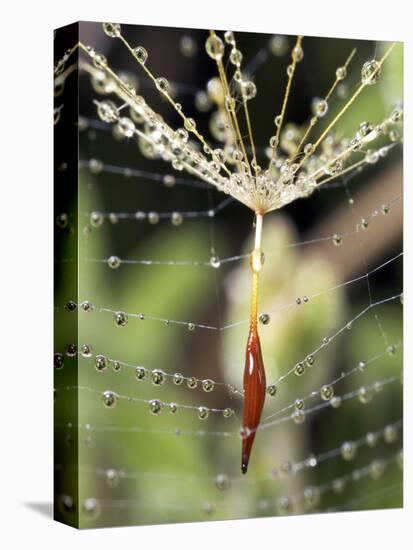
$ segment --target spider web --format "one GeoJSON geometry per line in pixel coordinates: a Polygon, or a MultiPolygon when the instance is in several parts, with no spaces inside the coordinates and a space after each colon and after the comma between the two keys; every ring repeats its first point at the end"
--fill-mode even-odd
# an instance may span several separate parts
{"type": "MultiPolygon", "coordinates": [[[[402,426],[402,193],[399,144],[391,144],[378,165],[353,170],[325,184],[311,196],[265,216],[263,249],[266,256],[260,295],[260,331],[267,376],[268,394],[247,477],[240,472],[243,373],[250,295],[249,253],[253,244],[253,216],[248,209],[203,182],[143,154],[134,139],[122,139],[110,125],[97,119],[94,101],[102,99],[86,74],[80,76],[79,161],[79,287],[77,300],[63,288],[57,292],[55,314],[60,327],[78,313],[78,349],[57,334],[56,438],[60,445],[78,444],[78,464],[74,465],[60,453],[55,466],[60,489],[57,498],[58,515],[71,514],[71,483],[79,476],[79,524],[88,527],[250,517],[401,506],[402,426]],[[68,383],[64,373],[78,362],[78,384],[68,383]],[[78,420],[70,418],[68,403],[78,395],[78,420]]],[[[211,67],[202,63],[205,32],[129,27],[128,32],[154,55],[159,74],[180,77],[185,84],[172,83],[185,110],[207,129],[215,112],[201,101],[211,67]],[[159,44],[170,45],[173,63],[161,57],[159,44]]],[[[262,88],[269,86],[268,73],[284,66],[292,41],[279,36],[278,50],[273,38],[239,33],[247,63],[245,69],[262,88]]],[[[310,102],[311,88],[321,86],[312,60],[303,63],[304,96],[293,101],[290,116],[300,121],[309,114],[300,103],[310,102]]],[[[107,52],[117,70],[132,78],[137,69],[117,46],[107,52]]],[[[168,108],[147,80],[138,76],[139,92],[167,117],[168,108]]],[[[87,24],[82,31],[86,42],[110,48],[100,25],[87,24]]],[[[257,157],[266,159],[266,126],[257,110],[257,157]]],[[[322,52],[330,40],[343,49],[342,41],[309,38],[305,56],[322,52]]],[[[379,45],[359,42],[359,57],[364,61],[379,45]]],[[[58,104],[58,117],[65,117],[64,103],[58,104]]],[[[263,114],[273,113],[274,98],[263,114]]]]}

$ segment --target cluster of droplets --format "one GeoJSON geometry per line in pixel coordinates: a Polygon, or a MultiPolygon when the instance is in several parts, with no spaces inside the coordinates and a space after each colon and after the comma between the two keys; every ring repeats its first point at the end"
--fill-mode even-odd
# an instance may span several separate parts
{"type": "MultiPolygon", "coordinates": [[[[324,494],[331,492],[336,495],[341,495],[349,484],[360,482],[367,477],[375,481],[380,480],[388,467],[394,464],[401,469],[403,468],[403,452],[401,448],[396,454],[387,459],[377,458],[370,461],[366,466],[352,470],[348,474],[333,479],[321,485],[308,485],[299,493],[295,495],[282,495],[275,500],[267,499],[262,499],[257,503],[261,511],[273,510],[280,515],[288,515],[303,510],[307,512],[313,512],[318,510],[324,494]]],[[[96,497],[87,497],[82,500],[81,507],[81,512],[85,520],[93,521],[98,518],[102,510],[102,504],[96,497]]],[[[118,487],[121,479],[128,479],[128,474],[123,470],[110,469],[104,470],[97,470],[98,474],[104,477],[107,486],[111,489],[118,487]]],[[[57,500],[57,505],[60,512],[66,517],[73,515],[76,507],[75,502],[72,497],[66,494],[60,494],[57,500]]],[[[215,488],[220,492],[231,490],[231,480],[226,473],[219,473],[213,480],[215,488]]],[[[208,501],[203,501],[199,509],[207,516],[214,514],[215,508],[214,504],[208,501]]],[[[294,471],[290,463],[286,463],[284,474],[294,471]]],[[[347,452],[352,453],[351,446],[346,446],[347,452]]]]}
{"type": "MultiPolygon", "coordinates": [[[[164,214],[160,215],[158,212],[154,211],[145,212],[141,211],[137,211],[132,217],[138,221],[143,221],[147,220],[149,224],[154,225],[158,224],[161,219],[168,218],[174,227],[181,226],[184,220],[184,215],[177,211],[172,212],[166,215],[164,214]]],[[[94,211],[89,214],[89,226],[95,229],[102,227],[106,218],[107,218],[112,225],[119,223],[120,216],[115,213],[104,214],[100,212],[94,211]]],[[[118,266],[111,261],[107,263],[113,268],[119,267],[120,261],[118,266]]],[[[110,260],[115,259],[117,256],[112,256],[110,260]]]]}
{"type": "MultiPolygon", "coordinates": [[[[180,386],[184,384],[190,389],[195,389],[199,387],[206,393],[211,393],[216,388],[216,382],[210,379],[200,379],[193,377],[187,377],[180,373],[169,374],[160,369],[150,370],[142,366],[135,366],[135,374],[136,380],[142,382],[147,380],[151,380],[152,384],[156,386],[163,386],[169,377],[175,386],[180,386]]],[[[95,356],[95,369],[100,372],[106,371],[112,363],[114,371],[119,371],[121,367],[122,363],[116,360],[110,359],[104,355],[100,354],[95,356]]],[[[56,368],[62,368],[63,364],[63,354],[55,354],[54,363],[56,368]]],[[[87,348],[83,348],[82,355],[86,357],[91,357],[92,353],[92,347],[86,344],[87,348]]]]}
{"type": "MultiPolygon", "coordinates": [[[[136,138],[137,144],[142,154],[149,158],[161,158],[170,163],[175,170],[180,171],[185,170],[216,186],[223,191],[227,180],[221,173],[223,158],[218,151],[214,152],[210,148],[204,147],[204,152],[214,158],[210,160],[193,145],[190,140],[190,134],[196,132],[196,124],[194,120],[189,118],[184,118],[184,127],[173,130],[163,119],[148,106],[142,96],[133,96],[130,100],[130,117],[120,117],[118,110],[111,101],[98,102],[98,113],[100,118],[106,122],[114,124],[117,132],[121,138],[136,138]]],[[[168,87],[166,79],[160,78],[156,80],[158,89],[166,95],[168,87]]],[[[171,222],[175,225],[182,223],[182,216],[178,213],[172,213],[171,222]]],[[[159,222],[159,216],[155,213],[150,213],[147,220],[151,223],[159,222]]],[[[165,185],[170,186],[174,184],[174,176],[166,178],[165,185]]],[[[145,219],[145,215],[141,218],[145,219]]]]}
{"type": "MultiPolygon", "coordinates": [[[[159,416],[166,407],[171,414],[175,414],[182,408],[186,410],[196,410],[197,418],[200,420],[205,420],[209,418],[211,412],[220,412],[223,418],[228,419],[234,415],[234,410],[228,407],[223,409],[211,409],[205,406],[197,406],[180,405],[175,402],[166,403],[159,399],[152,399],[147,402],[149,411],[152,415],[159,416]]],[[[106,390],[102,392],[101,396],[104,407],[111,409],[115,408],[120,398],[121,399],[126,399],[133,402],[133,398],[124,396],[120,396],[115,392],[110,390],[106,390]]]]}
{"type": "MultiPolygon", "coordinates": [[[[229,194],[255,211],[266,212],[280,208],[296,199],[310,195],[326,178],[336,177],[344,171],[348,159],[366,143],[385,133],[386,122],[373,127],[364,122],[353,139],[337,139],[332,135],[328,135],[321,141],[317,155],[313,143],[303,143],[304,130],[293,124],[285,124],[281,130],[283,119],[282,113],[275,117],[276,134],[270,139],[269,168],[264,172],[254,160],[254,176],[243,153],[234,143],[229,130],[229,118],[235,114],[236,98],[226,91],[219,80],[213,79],[208,83],[207,92],[202,92],[196,100],[204,111],[210,109],[211,102],[226,108],[214,111],[211,120],[211,131],[214,137],[225,144],[224,148],[211,149],[202,138],[203,152],[191,142],[190,137],[200,139],[194,120],[185,116],[180,105],[171,98],[170,85],[164,77],[155,77],[146,68],[148,53],[142,45],[130,49],[138,63],[145,67],[159,92],[170,100],[182,117],[184,127],[175,131],[136,94],[136,87],[114,80],[109,73],[105,72],[106,60],[94,51],[89,51],[95,67],[99,69],[100,77],[107,81],[109,92],[114,91],[130,105],[130,117],[121,117],[117,106],[111,101],[98,102],[98,114],[104,122],[112,123],[119,138],[135,138],[141,153],[149,158],[161,158],[170,163],[176,171],[185,170],[229,194]],[[298,162],[294,160],[302,147],[304,158],[298,162]],[[232,173],[227,167],[232,165],[236,168],[232,173]]],[[[222,67],[225,53],[225,43],[229,48],[228,64],[234,67],[234,80],[241,99],[246,102],[256,96],[256,85],[250,80],[246,79],[242,72],[242,52],[238,49],[233,31],[225,31],[223,40],[213,31],[206,40],[205,47],[207,54],[222,67]]],[[[361,79],[364,86],[375,84],[379,80],[382,64],[374,59],[363,64],[361,79]]],[[[328,102],[326,98],[315,98],[312,105],[313,115],[311,126],[328,113],[328,102]]],[[[291,63],[286,70],[291,79],[296,65],[302,61],[304,54],[300,39],[291,50],[291,63]]],[[[284,55],[287,42],[283,37],[274,36],[270,42],[270,51],[276,55],[284,55]]],[[[386,146],[377,151],[371,150],[365,151],[365,162],[371,164],[387,153],[386,146]]],[[[195,42],[189,36],[181,44],[181,49],[190,57],[196,50],[195,42]]],[[[108,36],[115,38],[120,36],[120,25],[108,23],[102,28],[108,36]]],[[[347,66],[336,68],[336,84],[340,84],[347,77],[347,66]]],[[[392,128],[388,133],[390,140],[395,141],[400,139],[401,132],[392,128]]],[[[177,213],[171,220],[175,225],[181,224],[181,219],[177,213]]],[[[159,218],[154,212],[147,219],[156,224],[159,218]]]]}

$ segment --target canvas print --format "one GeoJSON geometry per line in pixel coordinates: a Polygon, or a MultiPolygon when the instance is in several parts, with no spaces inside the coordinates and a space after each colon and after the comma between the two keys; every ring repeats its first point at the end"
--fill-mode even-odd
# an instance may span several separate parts
{"type": "Polygon", "coordinates": [[[205,521],[394,508],[403,506],[403,384],[403,210],[402,205],[403,47],[402,43],[305,36],[287,36],[274,27],[274,35],[222,29],[188,29],[81,21],[54,32],[55,316],[54,385],[55,444],[54,477],[56,520],[81,528],[205,521]]]}

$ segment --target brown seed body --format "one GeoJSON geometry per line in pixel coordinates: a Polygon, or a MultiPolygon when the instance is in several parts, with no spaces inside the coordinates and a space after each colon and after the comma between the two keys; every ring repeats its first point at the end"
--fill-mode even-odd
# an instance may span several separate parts
{"type": "Polygon", "coordinates": [[[245,474],[247,472],[250,455],[257,428],[259,424],[262,411],[264,405],[266,389],[266,380],[260,342],[258,333],[256,323],[252,323],[249,334],[246,351],[246,359],[243,384],[244,392],[243,431],[241,471],[245,474]]]}

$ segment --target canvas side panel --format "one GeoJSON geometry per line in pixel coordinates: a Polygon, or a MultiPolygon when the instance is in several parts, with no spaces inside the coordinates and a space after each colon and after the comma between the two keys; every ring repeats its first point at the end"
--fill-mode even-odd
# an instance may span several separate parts
{"type": "Polygon", "coordinates": [[[54,33],[54,302],[55,306],[54,325],[54,516],[56,520],[75,527],[79,527],[78,446],[78,315],[79,307],[78,284],[78,87],[79,80],[78,69],[78,53],[79,27],[77,23],[57,29],[54,33]]]}

